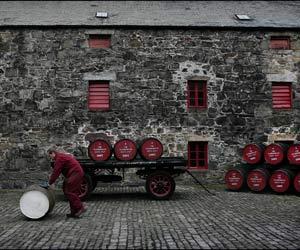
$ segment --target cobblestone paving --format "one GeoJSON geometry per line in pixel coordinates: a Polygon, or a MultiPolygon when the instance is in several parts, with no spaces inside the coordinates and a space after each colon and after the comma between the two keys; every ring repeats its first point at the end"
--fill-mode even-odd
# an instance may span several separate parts
{"type": "Polygon", "coordinates": [[[163,201],[152,200],[145,194],[144,187],[138,186],[133,187],[118,185],[120,186],[98,187],[87,201],[88,210],[81,219],[66,218],[65,214],[69,212],[68,204],[61,192],[57,191],[56,203],[52,212],[41,220],[30,220],[24,217],[19,208],[19,200],[24,191],[20,190],[0,190],[0,249],[9,249],[125,249],[236,249],[300,249],[300,195],[293,194],[279,195],[270,193],[258,194],[247,192],[231,192],[221,189],[211,190],[217,195],[213,196],[197,186],[177,186],[175,193],[171,200],[163,201]]]}

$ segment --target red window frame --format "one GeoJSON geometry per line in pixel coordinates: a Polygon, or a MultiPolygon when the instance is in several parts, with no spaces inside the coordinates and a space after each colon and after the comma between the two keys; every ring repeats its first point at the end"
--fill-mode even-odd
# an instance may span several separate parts
{"type": "Polygon", "coordinates": [[[89,81],[88,92],[88,109],[93,111],[100,110],[106,110],[110,109],[110,102],[109,85],[109,81],[103,81],[97,80],[99,81],[89,81]]]}
{"type": "Polygon", "coordinates": [[[188,109],[194,108],[199,109],[203,109],[207,108],[207,81],[201,80],[189,80],[187,83],[187,105],[188,109]]]}
{"type": "Polygon", "coordinates": [[[191,170],[207,170],[208,168],[208,142],[202,141],[191,141],[193,142],[188,142],[188,164],[187,168],[191,170]]]}
{"type": "Polygon", "coordinates": [[[90,48],[110,48],[111,46],[111,35],[103,34],[90,34],[89,37],[88,43],[90,48]]]}
{"type": "Polygon", "coordinates": [[[284,82],[282,83],[275,82],[277,83],[272,83],[272,105],[273,109],[291,109],[292,107],[292,87],[291,83],[284,82]]]}
{"type": "Polygon", "coordinates": [[[291,48],[290,43],[290,37],[286,36],[272,36],[270,39],[270,48],[273,49],[287,49],[287,50],[291,48]]]}

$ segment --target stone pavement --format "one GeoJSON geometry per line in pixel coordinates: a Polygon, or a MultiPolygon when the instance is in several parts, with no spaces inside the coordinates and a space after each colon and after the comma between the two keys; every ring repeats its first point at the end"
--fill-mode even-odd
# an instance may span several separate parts
{"type": "Polygon", "coordinates": [[[209,189],[217,195],[212,196],[199,186],[193,185],[177,185],[175,193],[171,200],[161,201],[149,199],[142,186],[111,185],[98,187],[87,201],[88,210],[81,219],[66,218],[65,214],[69,212],[68,204],[61,192],[57,190],[56,204],[52,212],[44,218],[36,221],[25,218],[19,208],[19,200],[24,191],[20,190],[0,190],[0,249],[7,249],[125,249],[258,249],[300,249],[300,196],[295,194],[278,195],[273,193],[256,194],[251,192],[233,192],[227,191],[223,188],[209,189]]]}

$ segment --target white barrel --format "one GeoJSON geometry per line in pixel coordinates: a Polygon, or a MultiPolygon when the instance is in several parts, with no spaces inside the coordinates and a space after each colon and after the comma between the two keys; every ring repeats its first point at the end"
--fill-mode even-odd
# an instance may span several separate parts
{"type": "Polygon", "coordinates": [[[26,189],[25,193],[21,196],[20,201],[20,209],[22,213],[22,214],[31,219],[39,219],[43,217],[52,211],[55,204],[55,196],[54,191],[50,189],[46,189],[37,185],[32,185],[26,189]]]}

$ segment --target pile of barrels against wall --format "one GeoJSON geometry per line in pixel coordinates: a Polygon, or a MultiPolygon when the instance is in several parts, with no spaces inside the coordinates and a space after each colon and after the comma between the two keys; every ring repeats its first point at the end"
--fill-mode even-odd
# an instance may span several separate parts
{"type": "Polygon", "coordinates": [[[277,193],[283,193],[289,191],[293,191],[300,192],[300,144],[292,142],[293,143],[272,143],[267,146],[255,143],[247,144],[243,149],[243,161],[246,162],[231,168],[225,173],[225,181],[226,185],[229,190],[239,191],[246,187],[255,192],[261,192],[268,188],[269,188],[277,193]]]}
{"type": "Polygon", "coordinates": [[[149,160],[149,161],[158,159],[162,156],[163,152],[163,145],[158,139],[150,137],[152,138],[146,138],[140,142],[136,142],[130,139],[122,139],[117,141],[113,146],[106,140],[102,139],[98,139],[90,142],[88,149],[88,153],[90,158],[95,161],[106,161],[111,159],[113,154],[116,160],[123,161],[131,161],[138,157],[140,157],[145,160],[149,160]]]}

